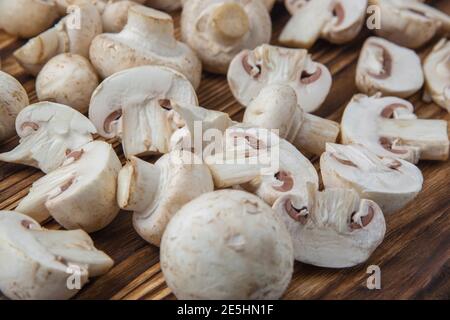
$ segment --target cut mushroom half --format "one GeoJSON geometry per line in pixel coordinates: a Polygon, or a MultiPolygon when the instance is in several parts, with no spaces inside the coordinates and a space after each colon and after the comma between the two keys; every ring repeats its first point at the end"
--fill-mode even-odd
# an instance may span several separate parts
{"type": "Polygon", "coordinates": [[[95,232],[107,226],[116,216],[119,211],[116,199],[117,182],[118,174],[122,167],[121,163],[111,145],[101,141],[94,141],[68,153],[62,166],[33,183],[28,195],[21,200],[16,210],[29,216],[41,222],[51,216],[66,229],[82,229],[87,232],[95,232]]]}
{"type": "Polygon", "coordinates": [[[68,231],[56,230],[47,230],[41,227],[39,223],[29,217],[17,212],[5,211],[0,211],[0,261],[0,291],[10,299],[19,300],[59,300],[71,298],[88,282],[89,278],[99,276],[108,272],[113,265],[113,260],[103,252],[96,249],[90,236],[81,230],[68,231]]]}
{"type": "Polygon", "coordinates": [[[415,163],[421,160],[448,160],[449,148],[449,143],[447,129],[447,121],[443,120],[418,119],[413,111],[415,107],[408,101],[394,97],[382,97],[378,95],[371,97],[363,95],[355,95],[345,110],[341,125],[343,143],[348,144],[354,143],[363,145],[378,156],[400,158],[415,163]]]}
{"type": "Polygon", "coordinates": [[[397,45],[381,38],[374,37],[370,37],[365,43],[362,49],[357,66],[356,77],[356,85],[361,92],[371,95],[381,92],[386,95],[391,95],[405,98],[412,95],[421,89],[424,83],[424,78],[420,58],[414,51],[397,45]]]}
{"type": "Polygon", "coordinates": [[[23,109],[16,118],[16,129],[17,133],[21,139],[19,145],[11,151],[0,154],[0,161],[10,162],[23,164],[35,167],[40,169],[47,174],[59,167],[63,162],[67,154],[93,140],[92,134],[96,133],[95,127],[87,118],[77,111],[67,106],[49,102],[41,102],[29,106],[23,109]]]}
{"type": "Polygon", "coordinates": [[[171,101],[196,106],[198,103],[195,91],[190,82],[180,73],[168,68],[156,66],[142,66],[119,72],[104,80],[92,95],[89,111],[89,117],[97,129],[99,134],[108,139],[117,137],[121,139],[125,154],[128,158],[134,155],[155,154],[163,154],[169,152],[171,136],[175,131],[184,126],[184,122],[179,117],[177,113],[172,110],[171,101]],[[123,90],[126,86],[127,90],[123,90]]]}
{"type": "Polygon", "coordinates": [[[273,207],[276,214],[285,224],[292,238],[295,259],[301,262],[317,266],[331,268],[347,268],[363,263],[368,260],[372,253],[381,243],[385,235],[386,227],[384,216],[379,206],[371,200],[361,199],[356,191],[349,189],[326,189],[321,193],[313,187],[308,192],[307,201],[303,195],[295,194],[287,194],[277,200],[273,207]]]}
{"type": "Polygon", "coordinates": [[[295,91],[297,95],[298,103],[304,111],[310,113],[315,111],[322,105],[329,93],[332,83],[332,77],[327,67],[319,63],[313,61],[311,57],[306,50],[298,49],[290,49],[268,45],[262,45],[251,51],[245,50],[238,54],[233,60],[230,66],[228,74],[228,82],[231,90],[236,99],[244,106],[248,106],[252,100],[256,98],[264,87],[271,84],[284,84],[292,87],[295,91]]]}

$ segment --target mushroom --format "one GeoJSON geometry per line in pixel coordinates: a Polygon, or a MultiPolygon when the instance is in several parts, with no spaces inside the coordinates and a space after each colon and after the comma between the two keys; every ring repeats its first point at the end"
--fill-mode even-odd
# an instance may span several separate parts
{"type": "Polygon", "coordinates": [[[25,70],[34,75],[37,75],[44,65],[53,57],[61,53],[71,53],[89,57],[89,49],[92,39],[102,31],[102,23],[100,15],[96,7],[88,2],[84,1],[77,1],[77,9],[72,11],[52,28],[31,39],[23,46],[14,52],[15,57],[25,70]]]}
{"type": "Polygon", "coordinates": [[[0,161],[10,162],[24,164],[38,168],[47,173],[57,168],[63,163],[65,156],[73,150],[78,148],[93,140],[92,134],[96,133],[95,127],[85,116],[70,107],[58,104],[47,102],[42,102],[25,107],[16,118],[16,130],[20,138],[20,143],[14,150],[0,154],[0,161]]]}
{"type": "Polygon", "coordinates": [[[244,106],[248,106],[253,99],[257,97],[262,89],[269,84],[285,84],[291,86],[295,91],[297,95],[298,103],[304,111],[309,113],[318,109],[325,100],[330,90],[332,82],[332,78],[328,69],[323,65],[313,61],[306,50],[296,49],[290,49],[268,45],[262,45],[252,51],[244,50],[234,58],[230,66],[228,74],[228,80],[231,91],[237,100],[244,106]]]}
{"type": "Polygon", "coordinates": [[[198,105],[196,94],[190,82],[180,73],[168,68],[156,66],[142,66],[119,72],[104,80],[92,95],[89,112],[89,117],[96,127],[99,134],[105,138],[109,139],[120,136],[126,158],[136,155],[168,153],[170,145],[170,138],[175,131],[185,125],[177,113],[172,110],[171,101],[194,105],[198,105]],[[123,90],[124,86],[128,90],[123,90]]]}
{"type": "Polygon", "coordinates": [[[28,195],[21,200],[16,210],[29,216],[41,222],[51,216],[66,229],[82,229],[89,233],[97,231],[107,226],[116,216],[119,211],[116,199],[117,182],[118,174],[122,167],[121,163],[111,145],[102,141],[94,141],[68,153],[62,166],[33,183],[28,195]]]}
{"type": "Polygon", "coordinates": [[[139,4],[133,1],[122,1],[108,2],[105,6],[102,12],[103,32],[108,33],[116,33],[122,31],[126,25],[128,20],[128,13],[130,8],[134,6],[138,6],[139,4]]]}
{"type": "Polygon", "coordinates": [[[291,280],[293,269],[293,253],[292,242],[288,233],[282,222],[275,216],[273,210],[257,197],[246,192],[233,190],[223,190],[205,194],[186,204],[171,220],[163,236],[161,247],[161,266],[166,282],[178,299],[211,299],[215,300],[270,299],[277,299],[281,297],[291,280]]]}
{"type": "Polygon", "coordinates": [[[396,212],[400,210],[413,200],[417,194],[421,191],[423,183],[423,177],[421,171],[414,165],[402,159],[386,157],[379,157],[361,145],[349,145],[327,144],[326,151],[321,157],[320,165],[323,183],[326,188],[351,188],[358,192],[359,196],[364,199],[368,199],[377,203],[385,215],[396,212]]]}
{"type": "Polygon", "coordinates": [[[447,132],[447,121],[443,120],[418,119],[413,112],[414,108],[410,102],[396,97],[382,97],[378,95],[371,97],[359,94],[354,96],[350,103],[346,107],[341,124],[342,132],[342,140],[344,144],[361,144],[378,156],[400,158],[416,164],[419,160],[448,160],[449,148],[449,142],[447,132]]]}
{"type": "Polygon", "coordinates": [[[21,110],[29,104],[29,101],[27,93],[21,84],[15,78],[4,72],[0,71],[0,142],[11,137],[15,134],[14,125],[17,115],[21,110]]]}
{"type": "Polygon", "coordinates": [[[0,29],[4,29],[9,34],[23,38],[31,38],[50,28],[59,15],[56,5],[53,1],[31,0],[0,0],[0,29]]]}
{"type": "Polygon", "coordinates": [[[29,217],[17,212],[5,211],[0,211],[0,261],[0,291],[10,299],[21,300],[59,300],[72,298],[87,282],[89,278],[99,276],[108,272],[115,262],[103,252],[96,249],[90,236],[81,230],[69,231],[44,229],[35,221],[29,217]]]}
{"type": "Polygon", "coordinates": [[[245,111],[243,122],[255,126],[270,129],[278,129],[280,137],[288,141],[298,148],[317,155],[321,155],[324,151],[326,142],[335,142],[339,133],[339,124],[335,122],[305,113],[299,105],[295,91],[292,87],[286,85],[272,84],[262,89],[257,97],[253,100],[245,111]]]}
{"type": "Polygon", "coordinates": [[[93,92],[97,87],[99,83],[98,77],[89,61],[85,57],[74,54],[66,53],[54,57],[43,67],[36,80],[36,90],[37,96],[40,101],[50,101],[70,106],[83,113],[87,112],[91,96],[93,92]]]}
{"type": "Polygon", "coordinates": [[[134,211],[133,220],[134,227],[140,236],[153,245],[159,246],[165,229],[170,220],[182,206],[204,193],[214,191],[214,184],[208,168],[200,159],[190,152],[186,151],[172,151],[159,159],[154,165],[133,157],[129,161],[119,174],[117,199],[120,207],[125,210],[134,211]]]}
{"type": "Polygon", "coordinates": [[[173,11],[177,10],[181,8],[183,2],[188,2],[185,0],[147,0],[146,3],[149,6],[159,10],[169,11],[173,11]]]}
{"type": "Polygon", "coordinates": [[[377,6],[380,16],[380,27],[374,30],[375,34],[405,47],[414,48],[420,47],[432,39],[435,35],[441,31],[447,34],[450,32],[450,17],[446,14],[426,4],[420,3],[419,1],[403,0],[370,0],[370,3],[377,6]]]}
{"type": "Polygon", "coordinates": [[[427,93],[431,96],[434,102],[443,108],[450,112],[450,42],[446,39],[442,39],[433,49],[431,53],[425,59],[423,67],[425,76],[427,93]]]}
{"type": "Polygon", "coordinates": [[[322,0],[320,1],[309,1],[296,10],[293,16],[283,30],[279,38],[279,42],[284,45],[296,47],[307,48],[311,48],[319,38],[323,38],[333,43],[340,44],[349,42],[357,36],[363,27],[365,19],[368,0],[322,0]]]}
{"type": "Polygon", "coordinates": [[[361,92],[372,95],[380,91],[384,94],[398,96],[404,98],[408,97],[420,90],[424,83],[424,77],[420,59],[416,53],[410,49],[404,48],[381,38],[373,37],[369,37],[366,41],[362,49],[357,66],[356,77],[356,85],[361,92]]]}
{"type": "Polygon", "coordinates": [[[276,214],[285,224],[292,238],[295,259],[301,262],[317,266],[331,268],[345,268],[364,263],[381,243],[385,235],[386,227],[383,213],[377,204],[371,200],[361,199],[356,191],[349,189],[330,188],[320,192],[310,186],[306,197],[300,194],[287,194],[277,200],[273,207],[276,214]]]}
{"type": "Polygon", "coordinates": [[[102,78],[105,78],[117,72],[130,68],[145,65],[152,65],[165,66],[173,69],[185,75],[191,82],[195,88],[199,85],[201,77],[201,63],[193,51],[186,45],[176,40],[174,33],[174,25],[172,17],[165,13],[147,7],[134,5],[129,10],[128,22],[122,31],[116,34],[108,33],[102,34],[96,37],[92,42],[90,50],[90,58],[92,63],[102,78]]]}
{"type": "Polygon", "coordinates": [[[262,1],[258,0],[189,0],[184,4],[181,20],[182,40],[195,50],[202,61],[205,70],[216,73],[226,74],[229,66],[234,56],[244,49],[252,49],[261,44],[270,42],[271,36],[271,21],[268,11],[262,1]]]}

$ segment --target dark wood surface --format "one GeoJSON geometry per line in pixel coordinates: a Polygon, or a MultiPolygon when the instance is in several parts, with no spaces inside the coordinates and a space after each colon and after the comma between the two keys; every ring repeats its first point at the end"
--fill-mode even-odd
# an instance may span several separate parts
{"type": "MultiPolygon", "coordinates": [[[[296,263],[293,279],[285,295],[284,299],[450,299],[450,162],[421,162],[419,166],[423,173],[425,181],[423,190],[414,201],[400,212],[387,216],[387,233],[384,241],[367,262],[360,266],[343,270],[325,269],[296,263]],[[366,285],[367,275],[366,270],[369,265],[377,265],[381,268],[382,290],[367,290],[366,285]]],[[[130,212],[121,212],[116,220],[105,229],[92,235],[97,247],[110,255],[115,261],[115,266],[105,275],[91,281],[75,298],[80,299],[171,299],[175,298],[166,285],[159,264],[159,250],[143,241],[132,228],[130,212]]],[[[338,121],[346,104],[357,91],[354,82],[356,64],[363,41],[370,34],[364,31],[356,41],[343,46],[334,46],[322,41],[318,42],[311,51],[314,59],[327,65],[332,72],[334,81],[330,95],[317,114],[338,121]]],[[[0,210],[11,210],[15,208],[19,200],[27,194],[32,183],[43,175],[38,170],[22,166],[0,163],[0,210]]],[[[198,93],[201,106],[228,112],[236,120],[242,120],[243,109],[235,100],[229,90],[224,76],[205,74],[198,93]]],[[[0,55],[2,59],[3,70],[15,76],[26,88],[32,102],[36,102],[34,79],[26,74],[10,54],[24,42],[0,32],[0,55]]],[[[450,115],[434,104],[427,104],[421,101],[421,92],[410,98],[419,117],[450,120],[450,115]]],[[[275,40],[289,17],[283,7],[279,5],[272,12],[275,40]]],[[[450,14],[450,0],[431,1],[438,8],[450,14]]],[[[17,144],[17,137],[0,145],[0,152],[9,150],[17,144]]],[[[423,59],[438,39],[434,39],[431,43],[417,51],[423,59]]],[[[123,161],[123,155],[120,145],[116,140],[112,140],[113,145],[123,161]]],[[[49,228],[59,228],[55,221],[50,221],[44,225],[49,228]]],[[[174,14],[177,25],[179,14],[174,14]]],[[[317,159],[312,159],[317,166],[317,159]]]]}

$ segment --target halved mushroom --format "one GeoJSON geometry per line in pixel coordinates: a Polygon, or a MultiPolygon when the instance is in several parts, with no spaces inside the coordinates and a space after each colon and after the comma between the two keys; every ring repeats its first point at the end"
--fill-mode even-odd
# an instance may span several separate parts
{"type": "Polygon", "coordinates": [[[74,150],[67,154],[65,161],[60,168],[56,169],[32,184],[29,194],[19,202],[16,210],[29,216],[41,222],[51,216],[66,229],[82,229],[87,232],[95,232],[107,226],[116,216],[119,211],[116,199],[117,182],[118,174],[122,167],[121,163],[111,145],[102,141],[94,141],[74,150]]]}
{"type": "MultiPolygon", "coordinates": [[[[340,44],[348,42],[354,39],[360,32],[364,24],[368,0],[321,0],[319,1],[309,1],[301,5],[302,6],[294,11],[293,16],[283,30],[279,38],[280,43],[290,46],[304,48],[311,48],[319,38],[323,38],[333,43],[340,44]]],[[[288,6],[293,11],[299,1],[295,1],[288,6]]]]}
{"type": "Polygon", "coordinates": [[[11,137],[15,134],[14,126],[18,113],[29,104],[28,96],[26,91],[20,83],[15,78],[4,72],[0,71],[0,142],[11,137]]]}
{"type": "Polygon", "coordinates": [[[381,38],[371,37],[366,40],[361,52],[357,67],[356,78],[356,85],[361,92],[371,95],[380,92],[386,95],[392,95],[402,97],[408,97],[420,90],[424,83],[424,77],[420,59],[416,53],[410,49],[404,48],[381,38]]]}
{"type": "Polygon", "coordinates": [[[122,31],[116,34],[108,33],[102,34],[96,37],[92,42],[90,50],[90,59],[101,77],[105,78],[117,72],[130,68],[145,65],[156,65],[169,67],[183,74],[190,80],[194,87],[198,87],[201,77],[201,63],[194,52],[186,45],[176,40],[174,33],[174,25],[172,17],[165,13],[143,6],[134,5],[129,10],[128,22],[122,31]]]}
{"type": "Polygon", "coordinates": [[[349,189],[326,189],[322,192],[317,191],[314,187],[309,187],[307,197],[299,194],[287,194],[277,200],[273,207],[277,215],[286,224],[293,241],[295,259],[304,263],[330,268],[345,268],[354,266],[365,262],[382,242],[386,229],[383,213],[377,204],[371,200],[361,199],[356,191],[349,189]]]}
{"type": "Polygon", "coordinates": [[[118,202],[121,209],[134,211],[133,220],[134,228],[142,238],[154,245],[159,246],[163,234],[169,221],[182,206],[204,193],[214,191],[214,184],[208,168],[200,159],[190,152],[186,151],[173,151],[159,159],[154,165],[134,157],[133,156],[120,173],[118,181],[118,202]]]}
{"type": "Polygon", "coordinates": [[[340,128],[338,123],[309,114],[305,113],[298,104],[298,100],[295,91],[291,86],[275,84],[269,85],[261,90],[259,95],[253,100],[245,111],[243,122],[259,127],[270,129],[278,129],[280,137],[285,139],[301,150],[320,155],[324,152],[326,143],[331,142],[335,142],[338,136],[340,128]]]}
{"type": "Polygon", "coordinates": [[[184,122],[179,117],[177,113],[172,110],[171,101],[183,103],[196,106],[198,103],[195,91],[190,82],[180,73],[168,68],[155,66],[142,66],[119,72],[104,80],[92,95],[89,112],[89,117],[96,127],[100,135],[108,139],[116,137],[121,137],[125,155],[129,158],[134,155],[167,153],[170,148],[170,138],[175,131],[184,126],[184,122]],[[126,86],[127,90],[123,90],[126,86]]]}
{"type": "Polygon", "coordinates": [[[234,56],[244,49],[252,49],[261,44],[269,42],[271,37],[271,20],[268,11],[262,1],[258,0],[190,0],[184,4],[181,20],[181,28],[183,41],[195,50],[202,61],[204,68],[208,71],[222,74],[226,74],[230,63],[234,56]]]}
{"type": "Polygon", "coordinates": [[[63,162],[67,154],[93,140],[92,135],[97,132],[92,123],[87,118],[77,111],[67,106],[49,102],[42,102],[28,106],[20,112],[16,119],[16,131],[20,138],[20,143],[14,150],[0,154],[0,161],[10,162],[24,164],[38,168],[47,173],[59,167],[63,162]]]}
{"type": "Polygon", "coordinates": [[[68,299],[72,297],[87,283],[89,278],[99,276],[106,273],[114,264],[113,260],[103,252],[96,249],[90,236],[81,230],[70,231],[54,230],[47,230],[43,228],[35,221],[29,217],[17,212],[5,211],[0,211],[0,291],[10,299],[21,300],[43,300],[68,299]]]}
{"type": "Polygon", "coordinates": [[[326,188],[351,188],[358,192],[361,198],[372,200],[378,204],[385,215],[398,211],[415,198],[416,195],[421,191],[423,183],[423,177],[421,171],[414,165],[401,159],[386,157],[379,157],[361,145],[349,145],[327,144],[326,152],[321,156],[320,165],[323,183],[326,188]]]}
{"type": "Polygon", "coordinates": [[[244,191],[222,190],[205,194],[188,203],[172,218],[163,236],[161,247],[161,267],[168,285],[178,299],[237,299],[277,299],[281,297],[290,282],[293,270],[293,253],[292,242],[288,233],[282,222],[275,216],[273,210],[259,198],[244,191]]]}
{"type": "Polygon", "coordinates": [[[371,97],[359,94],[355,95],[345,110],[341,124],[343,143],[348,144],[354,143],[363,145],[378,156],[400,158],[415,163],[421,160],[448,160],[449,148],[449,143],[447,131],[447,121],[443,120],[418,119],[413,112],[414,108],[410,102],[396,97],[382,97],[378,95],[371,97]]]}
{"type": "Polygon", "coordinates": [[[427,94],[429,94],[435,103],[450,112],[450,42],[446,39],[442,39],[433,49],[431,53],[426,58],[423,66],[426,83],[427,94]]]}
{"type": "Polygon", "coordinates": [[[230,66],[228,74],[228,80],[231,91],[237,100],[244,106],[248,106],[252,100],[256,98],[264,87],[270,84],[283,84],[291,86],[295,91],[297,95],[298,103],[304,111],[309,113],[318,109],[325,100],[330,90],[332,82],[332,77],[327,67],[319,63],[313,61],[306,50],[298,49],[290,49],[268,45],[262,45],[252,51],[244,50],[234,58],[230,66]]]}

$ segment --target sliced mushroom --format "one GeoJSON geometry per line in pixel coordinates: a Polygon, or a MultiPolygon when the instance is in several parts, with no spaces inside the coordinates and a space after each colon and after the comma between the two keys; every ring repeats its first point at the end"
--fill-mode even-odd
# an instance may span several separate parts
{"type": "Polygon", "coordinates": [[[28,96],[26,91],[20,83],[15,78],[4,72],[0,71],[0,142],[11,137],[15,134],[14,126],[16,118],[19,112],[29,104],[28,96]]]}
{"type": "Polygon", "coordinates": [[[168,153],[170,145],[170,138],[175,131],[184,125],[176,112],[172,110],[171,101],[197,106],[198,102],[194,89],[188,80],[180,73],[168,68],[155,66],[142,66],[119,72],[104,80],[92,95],[89,112],[89,117],[96,127],[100,135],[108,139],[116,137],[121,137],[125,155],[129,158],[134,155],[168,153]],[[123,90],[124,86],[128,90],[123,90]]]}
{"type": "Polygon", "coordinates": [[[67,154],[65,161],[62,166],[33,183],[29,193],[19,204],[16,210],[29,216],[41,222],[51,216],[66,229],[82,229],[87,232],[95,232],[107,226],[116,216],[119,211],[116,199],[117,180],[119,172],[122,168],[121,163],[111,145],[102,141],[94,141],[74,150],[67,154]]]}
{"type": "Polygon", "coordinates": [[[226,74],[230,63],[235,55],[244,49],[252,49],[261,44],[269,42],[271,37],[271,22],[269,14],[264,4],[259,0],[190,0],[184,6],[181,21],[182,40],[195,50],[202,61],[204,68],[208,71],[222,74],[226,74]]]}
{"type": "Polygon", "coordinates": [[[71,298],[87,283],[89,278],[99,276],[107,272],[114,264],[113,260],[103,252],[96,249],[90,236],[81,230],[70,231],[48,230],[43,228],[35,221],[29,217],[17,212],[5,211],[0,211],[0,258],[2,262],[0,266],[0,291],[10,299],[21,300],[58,300],[71,298]]]}
{"type": "Polygon", "coordinates": [[[234,96],[242,105],[247,106],[257,97],[262,89],[269,84],[283,84],[291,86],[295,91],[297,95],[298,103],[305,112],[312,112],[318,109],[325,100],[330,90],[332,82],[332,78],[330,73],[326,66],[313,61],[306,50],[296,49],[290,49],[267,45],[262,45],[252,51],[244,50],[234,58],[230,66],[228,74],[228,80],[230,88],[234,96]]]}
{"type": "Polygon", "coordinates": [[[428,93],[432,98],[435,103],[450,112],[450,42],[446,39],[442,39],[433,49],[431,53],[426,58],[423,66],[426,82],[426,88],[428,93]]]}
{"type": "Polygon", "coordinates": [[[315,187],[311,187],[306,198],[299,194],[288,194],[278,199],[273,207],[276,214],[286,225],[293,241],[295,259],[304,263],[329,268],[345,268],[354,266],[365,262],[382,242],[386,229],[383,213],[377,204],[371,200],[361,199],[356,191],[349,189],[326,189],[322,192],[316,191],[315,187]]]}
{"type": "Polygon", "coordinates": [[[305,113],[298,104],[297,96],[294,89],[290,86],[274,84],[275,85],[269,85],[261,90],[259,95],[253,100],[245,111],[243,122],[259,127],[270,129],[278,129],[280,137],[290,142],[296,147],[300,149],[320,156],[324,151],[326,142],[335,142],[338,136],[340,128],[338,123],[309,114],[305,113]]]}
{"type": "Polygon", "coordinates": [[[400,158],[415,163],[421,160],[448,160],[449,148],[449,143],[447,131],[447,121],[443,120],[417,119],[413,106],[409,101],[394,97],[384,97],[376,96],[370,97],[363,95],[355,95],[345,110],[341,125],[343,143],[350,144],[354,143],[363,145],[378,156],[400,158]]]}
{"type": "Polygon", "coordinates": [[[291,280],[293,269],[293,254],[292,241],[282,222],[276,218],[272,209],[257,197],[242,191],[224,190],[205,194],[188,203],[171,220],[162,239],[161,252],[161,267],[168,285],[178,299],[211,299],[218,300],[237,299],[277,299],[281,297],[291,280]]]}
{"type": "Polygon", "coordinates": [[[0,154],[0,161],[10,162],[24,164],[38,168],[47,173],[59,167],[63,162],[67,154],[93,140],[92,134],[96,133],[95,127],[87,118],[77,111],[67,106],[48,102],[41,102],[29,106],[22,110],[17,117],[16,122],[16,129],[17,133],[21,139],[19,145],[11,151],[0,154]]]}
{"type": "Polygon", "coordinates": [[[160,158],[154,165],[133,157],[120,173],[118,181],[118,202],[121,209],[134,211],[133,220],[134,228],[142,238],[154,245],[159,246],[165,229],[170,220],[183,205],[203,194],[214,190],[214,184],[208,168],[201,160],[191,153],[186,151],[174,151],[160,158]]]}

